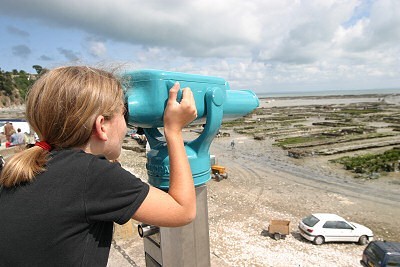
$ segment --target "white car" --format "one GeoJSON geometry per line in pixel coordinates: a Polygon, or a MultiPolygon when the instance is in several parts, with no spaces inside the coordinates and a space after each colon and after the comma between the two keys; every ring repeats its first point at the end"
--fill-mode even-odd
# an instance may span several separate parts
{"type": "Polygon", "coordinates": [[[323,244],[325,242],[357,242],[363,246],[373,239],[373,232],[368,228],[362,225],[355,223],[346,221],[345,219],[335,214],[323,213],[316,213],[305,218],[300,222],[298,227],[300,231],[301,236],[317,245],[323,244]]]}

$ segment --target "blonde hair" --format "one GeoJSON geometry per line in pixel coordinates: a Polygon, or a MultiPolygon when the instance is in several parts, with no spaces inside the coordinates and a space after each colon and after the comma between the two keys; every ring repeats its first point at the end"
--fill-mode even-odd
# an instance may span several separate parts
{"type": "MultiPolygon", "coordinates": [[[[96,117],[102,115],[107,119],[111,119],[114,114],[124,106],[122,86],[118,79],[110,72],[86,66],[69,66],[57,68],[47,72],[39,79],[35,83],[29,91],[26,103],[26,118],[31,127],[38,135],[41,141],[46,141],[52,148],[57,150],[85,145],[90,138],[96,117]]],[[[44,171],[50,153],[38,146],[34,146],[15,155],[7,162],[1,174],[0,184],[7,188],[25,182],[32,181],[37,174],[44,171]]]]}

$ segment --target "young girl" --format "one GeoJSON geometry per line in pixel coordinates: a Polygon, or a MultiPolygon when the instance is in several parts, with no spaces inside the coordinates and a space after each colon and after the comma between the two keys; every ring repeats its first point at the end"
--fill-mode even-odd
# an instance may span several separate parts
{"type": "Polygon", "coordinates": [[[170,90],[168,103],[164,114],[164,131],[170,158],[170,189],[167,193],[150,186],[123,169],[120,164],[111,162],[119,157],[123,140],[127,130],[124,118],[124,103],[123,92],[120,82],[110,73],[90,67],[75,66],[57,68],[46,73],[34,84],[29,93],[26,104],[26,118],[33,130],[38,134],[40,141],[33,147],[17,154],[5,164],[0,180],[0,266],[106,266],[111,242],[114,222],[124,224],[131,218],[149,224],[168,227],[181,226],[189,223],[194,219],[196,212],[196,199],[192,176],[184,148],[181,129],[196,118],[197,113],[192,93],[189,88],[183,88],[183,98],[179,104],[176,100],[180,84],[176,84],[170,90]]]}

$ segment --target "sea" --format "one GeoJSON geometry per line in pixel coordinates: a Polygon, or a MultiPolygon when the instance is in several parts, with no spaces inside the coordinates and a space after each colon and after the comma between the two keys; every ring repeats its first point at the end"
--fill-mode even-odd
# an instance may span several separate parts
{"type": "Polygon", "coordinates": [[[286,97],[290,97],[313,96],[326,96],[357,95],[361,95],[382,94],[386,95],[395,94],[400,94],[400,88],[395,89],[375,89],[353,90],[336,90],[314,91],[292,91],[270,92],[256,92],[257,98],[269,98],[286,97]]]}

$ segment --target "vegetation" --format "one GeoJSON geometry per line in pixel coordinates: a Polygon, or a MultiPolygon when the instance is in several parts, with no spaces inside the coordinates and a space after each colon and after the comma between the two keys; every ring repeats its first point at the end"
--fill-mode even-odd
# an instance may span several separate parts
{"type": "Polygon", "coordinates": [[[19,104],[23,103],[27,92],[29,88],[34,82],[41,74],[45,73],[46,69],[45,69],[38,65],[35,65],[31,68],[35,69],[37,74],[30,74],[23,70],[14,69],[11,71],[5,71],[0,68],[0,90],[1,102],[2,106],[5,106],[15,104],[19,104]]]}
{"type": "Polygon", "coordinates": [[[399,171],[400,151],[400,146],[387,151],[381,154],[368,154],[360,156],[352,157],[342,157],[338,159],[332,160],[332,162],[339,163],[344,165],[345,169],[350,170],[356,173],[361,174],[367,175],[369,177],[374,177],[374,174],[378,173],[399,171]]]}
{"type": "Polygon", "coordinates": [[[371,113],[375,113],[382,112],[381,110],[372,108],[367,108],[363,109],[345,109],[341,110],[341,113],[345,114],[356,115],[367,114],[371,113]]]}
{"type": "Polygon", "coordinates": [[[377,139],[387,137],[394,137],[399,135],[395,132],[377,133],[369,133],[357,132],[356,129],[347,129],[346,131],[332,132],[325,132],[320,134],[299,136],[278,139],[274,140],[277,142],[274,145],[282,147],[286,149],[291,148],[298,148],[302,147],[304,148],[324,145],[328,145],[342,143],[346,143],[363,140],[377,139]],[[351,133],[349,134],[344,134],[344,132],[351,133]]]}

